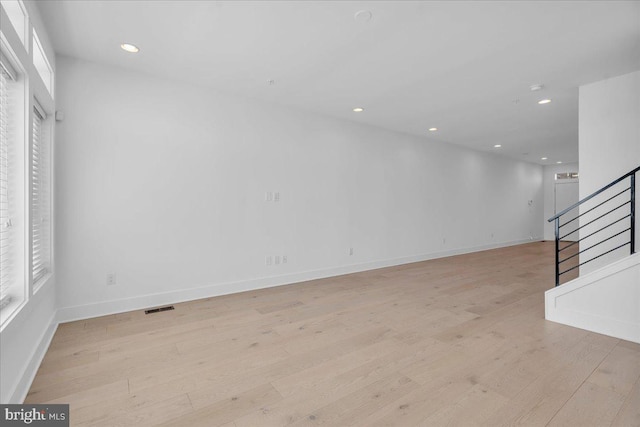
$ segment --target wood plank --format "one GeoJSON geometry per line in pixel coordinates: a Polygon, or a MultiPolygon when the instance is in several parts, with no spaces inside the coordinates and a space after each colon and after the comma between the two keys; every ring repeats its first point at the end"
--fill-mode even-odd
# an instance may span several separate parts
{"type": "Polygon", "coordinates": [[[617,427],[640,426],[640,380],[638,380],[628,395],[623,405],[613,421],[611,425],[617,427]]]}
{"type": "Polygon", "coordinates": [[[255,408],[264,406],[276,402],[282,398],[275,388],[269,384],[265,384],[254,388],[244,393],[239,394],[211,404],[203,408],[198,409],[186,415],[172,418],[160,425],[173,426],[186,426],[195,427],[199,426],[210,427],[222,425],[231,422],[235,419],[240,417],[255,408]]]}
{"type": "Polygon", "coordinates": [[[457,425],[472,426],[559,425],[640,426],[640,345],[544,321],[544,291],[553,285],[553,242],[535,243],[398,266],[289,285],[175,304],[175,310],[145,316],[143,310],[60,324],[27,397],[26,403],[70,403],[73,425],[216,425],[239,427],[325,424],[370,426],[457,425]]]}
{"type": "Polygon", "coordinates": [[[587,381],[615,392],[623,396],[627,396],[640,377],[640,351],[636,351],[617,345],[592,374],[587,381]]]}
{"type": "Polygon", "coordinates": [[[611,425],[613,420],[624,403],[622,396],[612,390],[604,388],[589,382],[585,382],[557,413],[547,425],[550,427],[555,427],[571,425],[588,426],[596,426],[611,425]]]}

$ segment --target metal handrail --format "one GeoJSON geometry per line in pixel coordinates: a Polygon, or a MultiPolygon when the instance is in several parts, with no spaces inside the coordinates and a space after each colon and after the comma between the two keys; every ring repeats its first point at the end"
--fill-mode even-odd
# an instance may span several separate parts
{"type": "Polygon", "coordinates": [[[567,208],[547,220],[550,222],[579,206],[585,202],[600,194],[623,180],[628,177],[636,174],[640,170],[640,166],[629,172],[605,186],[579,201],[573,205],[567,208]]]}
{"type": "Polygon", "coordinates": [[[635,254],[635,183],[636,173],[640,171],[640,166],[639,166],[562,211],[547,220],[550,222],[555,221],[555,284],[557,287],[560,283],[560,276],[581,266],[627,245],[630,245],[630,254],[635,254]],[[566,270],[560,272],[560,264],[581,254],[601,244],[627,232],[630,232],[629,240],[622,244],[616,247],[598,255],[566,270]],[[605,238],[594,244],[584,249],[580,250],[577,253],[560,260],[560,252],[565,249],[576,244],[585,239],[590,237],[629,217],[630,223],[629,227],[624,230],[605,238]],[[629,214],[612,222],[596,231],[589,234],[575,241],[570,244],[560,248],[560,240],[593,223],[598,220],[627,205],[629,205],[629,214]],[[579,226],[569,233],[560,236],[560,228],[572,222],[626,192],[628,189],[630,192],[630,200],[621,204],[592,220],[579,226]],[[627,178],[630,178],[630,183],[628,187],[568,221],[560,225],[560,218],[564,215],[573,210],[619,183],[627,178]]]}

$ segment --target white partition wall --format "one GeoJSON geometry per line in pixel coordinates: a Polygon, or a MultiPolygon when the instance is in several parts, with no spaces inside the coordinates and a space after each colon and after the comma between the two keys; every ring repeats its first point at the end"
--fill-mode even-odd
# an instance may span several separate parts
{"type": "MultiPolygon", "coordinates": [[[[579,87],[579,135],[580,195],[581,199],[640,165],[640,71],[579,87]]],[[[581,267],[581,273],[586,273],[628,255],[628,246],[581,267]]],[[[612,248],[622,243],[624,239],[628,240],[628,234],[601,246],[608,248],[612,248]]],[[[587,214],[579,220],[582,226],[595,217],[591,214],[587,214]]],[[[629,209],[625,208],[611,217],[611,221],[623,212],[627,214],[629,209]]],[[[623,186],[628,186],[629,179],[613,190],[622,190],[623,186]]],[[[620,227],[628,227],[628,221],[611,228],[620,227]]],[[[583,244],[594,244],[598,240],[590,239],[583,244]]],[[[620,197],[620,201],[628,200],[628,193],[620,197]]],[[[581,212],[593,206],[585,204],[581,212]]],[[[581,261],[589,258],[586,252],[581,261]]],[[[605,211],[594,211],[595,216],[605,211]]],[[[585,228],[585,234],[594,230],[585,228]]],[[[640,235],[636,229],[636,242],[640,235]]],[[[616,205],[608,204],[612,209],[616,205]]],[[[608,194],[614,195],[617,191],[608,194]]]]}
{"type": "Polygon", "coordinates": [[[220,94],[215,91],[85,61],[58,56],[58,101],[66,120],[58,125],[58,243],[59,274],[64,285],[59,291],[60,314],[68,320],[158,304],[310,279],[540,239],[542,235],[542,166],[531,164],[396,132],[220,94]],[[116,273],[116,283],[108,286],[107,275],[116,273]]]}

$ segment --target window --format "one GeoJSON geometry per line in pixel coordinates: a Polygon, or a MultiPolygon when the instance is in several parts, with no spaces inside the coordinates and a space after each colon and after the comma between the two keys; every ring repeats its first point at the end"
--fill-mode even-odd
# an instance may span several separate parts
{"type": "Polygon", "coordinates": [[[46,114],[56,110],[53,100],[54,74],[37,33],[30,23],[22,0],[1,0],[2,27],[0,31],[0,332],[5,328],[39,288],[46,283],[53,270],[52,227],[51,223],[52,213],[52,169],[53,119],[46,114]]]}
{"type": "Polygon", "coordinates": [[[31,211],[32,233],[32,281],[35,290],[50,270],[50,237],[51,233],[50,214],[50,147],[47,129],[44,125],[46,116],[42,108],[35,101],[32,131],[33,137],[32,147],[31,170],[31,211]]]}
{"type": "Polygon", "coordinates": [[[570,172],[566,173],[556,173],[555,176],[555,180],[575,179],[578,179],[579,175],[578,172],[570,172]]]}
{"type": "Polygon", "coordinates": [[[9,164],[8,160],[9,154],[8,132],[9,114],[8,83],[11,77],[6,71],[4,67],[0,67],[0,310],[9,304],[12,299],[10,290],[12,283],[12,275],[10,258],[13,253],[12,248],[13,236],[11,232],[11,216],[9,212],[9,196],[8,192],[9,182],[9,164]]]}
{"type": "Polygon", "coordinates": [[[27,47],[26,39],[27,33],[27,15],[25,7],[21,0],[2,0],[2,7],[6,13],[23,46],[27,47]]]}
{"type": "Polygon", "coordinates": [[[37,71],[45,85],[46,88],[53,98],[53,70],[48,60],[47,59],[35,29],[33,31],[33,63],[37,71]]]}
{"type": "Polygon", "coordinates": [[[24,275],[24,229],[24,184],[23,175],[24,171],[23,154],[24,140],[23,117],[20,113],[24,103],[24,85],[10,62],[4,55],[0,55],[0,325],[4,324],[24,301],[26,297],[24,275]]]}

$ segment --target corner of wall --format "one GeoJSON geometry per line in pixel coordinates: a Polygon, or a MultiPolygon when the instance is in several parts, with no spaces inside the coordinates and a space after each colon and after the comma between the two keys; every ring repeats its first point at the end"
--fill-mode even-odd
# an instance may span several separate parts
{"type": "Polygon", "coordinates": [[[47,327],[40,338],[23,371],[19,378],[19,382],[15,386],[13,390],[10,394],[8,402],[15,403],[22,403],[25,399],[41,364],[44,358],[54,336],[58,326],[57,313],[54,312],[47,327]]]}

